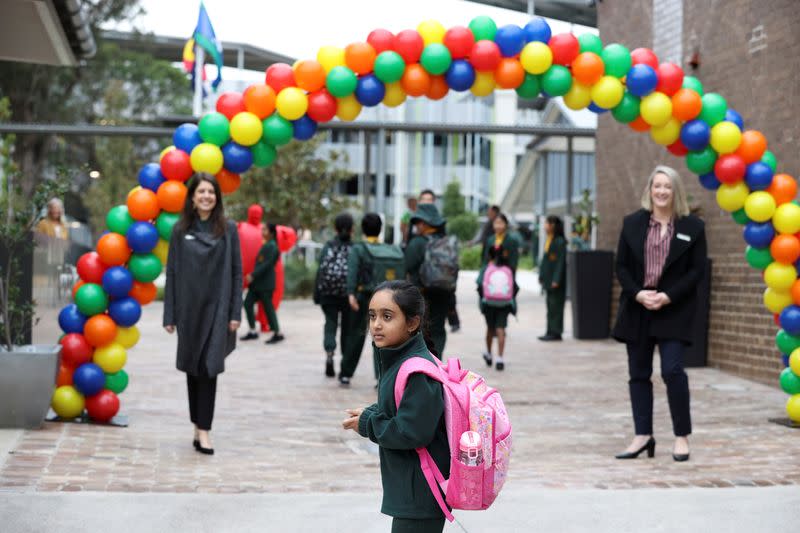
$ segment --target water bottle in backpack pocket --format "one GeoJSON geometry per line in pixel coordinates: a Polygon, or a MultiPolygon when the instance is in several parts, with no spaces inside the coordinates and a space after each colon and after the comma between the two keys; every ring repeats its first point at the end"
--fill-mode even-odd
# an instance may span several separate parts
{"type": "Polygon", "coordinates": [[[350,243],[345,243],[332,241],[329,244],[327,252],[321,259],[319,270],[319,292],[324,295],[328,296],[345,297],[347,294],[346,286],[348,269],[348,259],[350,248],[350,243]]]}

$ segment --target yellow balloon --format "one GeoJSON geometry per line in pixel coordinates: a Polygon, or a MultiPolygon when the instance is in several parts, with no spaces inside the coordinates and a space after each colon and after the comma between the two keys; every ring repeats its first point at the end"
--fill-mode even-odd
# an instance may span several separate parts
{"type": "Polygon", "coordinates": [[[591,102],[591,87],[574,82],[569,91],[563,97],[563,101],[568,108],[575,110],[580,110],[588,107],[591,102]]]}
{"type": "Polygon", "coordinates": [[[776,203],[772,195],[765,191],[755,191],[748,195],[744,205],[745,210],[747,217],[756,222],[765,222],[772,218],[776,211],[776,203]]]}
{"type": "Polygon", "coordinates": [[[70,385],[65,385],[55,389],[53,396],[51,400],[51,405],[56,414],[63,419],[72,419],[78,416],[83,412],[85,405],[85,400],[83,395],[70,385]]]}
{"type": "Polygon", "coordinates": [[[800,394],[795,394],[788,399],[786,406],[786,411],[790,419],[796,422],[800,423],[800,394]]]}
{"type": "Polygon", "coordinates": [[[720,154],[727,154],[735,152],[741,143],[742,135],[741,131],[735,123],[727,121],[723,121],[715,125],[711,128],[710,143],[713,149],[720,154]]]}
{"type": "Polygon", "coordinates": [[[123,368],[127,359],[126,351],[123,345],[117,342],[113,342],[105,346],[96,348],[94,353],[93,362],[99,366],[107,374],[112,374],[117,372],[123,368]]]}
{"type": "Polygon", "coordinates": [[[661,92],[654,92],[641,98],[640,107],[640,114],[643,120],[652,126],[662,126],[668,122],[672,117],[672,102],[670,98],[661,92]]]}
{"type": "Polygon", "coordinates": [[[139,185],[137,185],[128,192],[127,197],[129,197],[135,192],[143,188],[139,185]]]}
{"type": "Polygon", "coordinates": [[[161,161],[166,153],[167,153],[177,148],[173,145],[170,145],[162,150],[159,157],[159,161],[161,161]]]}
{"type": "Polygon", "coordinates": [[[323,67],[327,75],[335,66],[346,66],[345,57],[345,49],[333,46],[322,46],[317,53],[317,60],[323,67]]]}
{"type": "Polygon", "coordinates": [[[230,130],[231,138],[237,143],[243,146],[250,146],[254,145],[260,141],[263,131],[263,127],[262,122],[257,115],[249,112],[238,112],[230,122],[230,130]]]}
{"type": "Polygon", "coordinates": [[[795,234],[800,232],[800,206],[791,202],[778,206],[774,213],[773,220],[773,224],[779,233],[795,234]]]}
{"type": "Polygon", "coordinates": [[[337,117],[344,121],[352,121],[356,119],[360,113],[362,108],[361,104],[356,98],[354,94],[352,94],[342,98],[337,98],[337,117]]]}
{"type": "Polygon", "coordinates": [[[433,43],[441,43],[443,42],[446,29],[441,23],[435,20],[428,20],[422,22],[417,26],[417,30],[423,39],[425,47],[426,46],[433,43]]]}
{"type": "Polygon", "coordinates": [[[303,90],[296,87],[287,87],[280,91],[276,100],[276,108],[279,114],[287,120],[297,120],[305,114],[308,108],[308,98],[306,94],[303,90]]]}
{"type": "Polygon", "coordinates": [[[400,82],[394,82],[385,85],[385,95],[382,103],[388,107],[396,107],[405,102],[407,96],[402,87],[400,82]]]}
{"type": "Polygon", "coordinates": [[[717,202],[721,209],[729,212],[733,212],[740,209],[744,206],[749,193],[749,189],[743,180],[734,184],[723,184],[717,189],[716,196],[717,202]]]}
{"type": "Polygon", "coordinates": [[[223,167],[224,160],[221,149],[216,145],[209,143],[200,143],[192,151],[190,157],[191,165],[195,172],[205,172],[213,175],[219,172],[223,167]]]}
{"type": "Polygon", "coordinates": [[[793,265],[783,264],[776,261],[767,266],[764,272],[764,280],[768,287],[780,292],[786,292],[790,290],[797,278],[797,271],[793,265]]]}
{"type": "Polygon", "coordinates": [[[593,102],[598,106],[604,109],[611,109],[615,107],[621,102],[624,95],[624,87],[622,83],[618,78],[611,76],[604,76],[592,86],[591,92],[593,102]]]}
{"type": "Polygon", "coordinates": [[[650,136],[657,144],[661,145],[668,146],[676,142],[680,138],[681,124],[677,118],[670,118],[666,123],[660,126],[653,126],[650,130],[650,136]]]}
{"type": "Polygon", "coordinates": [[[157,243],[152,252],[159,260],[163,265],[167,265],[168,250],[169,246],[167,241],[163,239],[159,239],[158,243],[157,243]]]}
{"type": "Polygon", "coordinates": [[[133,348],[138,342],[140,338],[140,333],[136,325],[125,328],[123,327],[117,327],[117,334],[113,342],[120,344],[123,347],[127,349],[133,348]]]}
{"type": "Polygon", "coordinates": [[[794,303],[790,293],[786,292],[780,292],[768,287],[763,294],[763,302],[766,308],[773,314],[782,312],[781,311],[785,308],[794,303]]]}
{"type": "Polygon", "coordinates": [[[789,365],[792,370],[796,375],[800,375],[800,348],[796,348],[791,354],[789,360],[789,365]]]}
{"type": "Polygon", "coordinates": [[[475,80],[470,90],[475,96],[482,97],[488,96],[494,91],[496,84],[494,77],[494,73],[492,71],[484,72],[477,71],[476,74],[475,80]]]}
{"type": "Polygon", "coordinates": [[[552,66],[553,60],[552,51],[546,43],[536,41],[527,44],[523,49],[520,56],[520,62],[526,72],[533,74],[541,74],[545,72],[552,66]]]}

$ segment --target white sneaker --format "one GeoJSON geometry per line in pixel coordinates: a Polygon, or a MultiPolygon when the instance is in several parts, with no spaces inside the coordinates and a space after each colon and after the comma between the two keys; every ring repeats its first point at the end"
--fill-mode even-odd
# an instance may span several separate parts
{"type": "Polygon", "coordinates": [[[488,366],[491,367],[493,361],[492,354],[488,352],[484,351],[482,353],[482,357],[488,366]]]}

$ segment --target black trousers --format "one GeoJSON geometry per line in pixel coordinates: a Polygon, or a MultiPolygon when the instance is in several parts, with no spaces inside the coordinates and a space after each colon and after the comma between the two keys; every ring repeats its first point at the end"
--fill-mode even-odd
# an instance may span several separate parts
{"type": "Polygon", "coordinates": [[[442,533],[445,523],[445,518],[429,519],[407,519],[394,517],[392,523],[392,533],[442,533]]]}
{"type": "Polygon", "coordinates": [[[216,387],[217,377],[193,376],[187,373],[187,384],[190,415],[191,420],[200,430],[210,430],[212,425],[215,405],[216,387]]]}
{"type": "Polygon", "coordinates": [[[460,318],[457,311],[457,304],[456,295],[454,291],[451,296],[450,304],[450,308],[447,315],[447,320],[448,324],[452,327],[460,327],[460,318]]]}
{"type": "Polygon", "coordinates": [[[636,435],[653,435],[653,388],[651,378],[653,367],[654,346],[658,345],[661,362],[661,375],[666,385],[668,401],[675,436],[688,436],[691,432],[690,402],[688,378],[683,365],[683,357],[685,346],[682,341],[657,339],[647,334],[648,319],[643,321],[643,332],[637,342],[627,343],[629,370],[629,388],[636,435]]]}

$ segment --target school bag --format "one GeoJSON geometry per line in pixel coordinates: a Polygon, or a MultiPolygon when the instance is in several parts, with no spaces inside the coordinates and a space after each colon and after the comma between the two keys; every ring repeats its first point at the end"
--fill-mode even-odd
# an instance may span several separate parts
{"type": "Polygon", "coordinates": [[[405,279],[405,261],[403,251],[397,246],[384,243],[364,243],[368,260],[362,267],[358,275],[358,283],[359,291],[371,293],[381,282],[405,279]]]}
{"type": "Polygon", "coordinates": [[[336,296],[343,297],[347,295],[346,285],[348,269],[348,257],[351,244],[347,242],[330,241],[326,255],[322,258],[319,268],[319,289],[320,293],[328,296],[336,296]]]}
{"type": "Polygon", "coordinates": [[[427,237],[424,260],[419,273],[421,285],[427,289],[437,289],[449,291],[455,291],[457,283],[459,268],[459,255],[458,242],[455,236],[427,237]]]}
{"type": "Polygon", "coordinates": [[[512,441],[512,429],[510,419],[499,392],[488,386],[482,377],[471,371],[462,369],[459,359],[451,358],[446,362],[435,363],[421,357],[412,357],[401,365],[396,378],[394,390],[396,405],[398,409],[409,377],[413,373],[422,373],[441,383],[444,391],[444,420],[451,454],[449,479],[445,479],[426,447],[415,449],[419,456],[421,469],[434,496],[442,511],[450,522],[455,518],[448,509],[447,504],[454,509],[471,510],[485,510],[493,503],[503,486],[508,472],[512,441]],[[468,466],[459,460],[459,444],[462,434],[468,431],[477,432],[481,437],[483,463],[475,466],[468,466]]]}
{"type": "Polygon", "coordinates": [[[512,303],[514,296],[514,279],[512,269],[506,265],[500,266],[493,263],[489,263],[484,272],[482,282],[482,293],[484,303],[491,306],[504,306],[512,303]]]}

